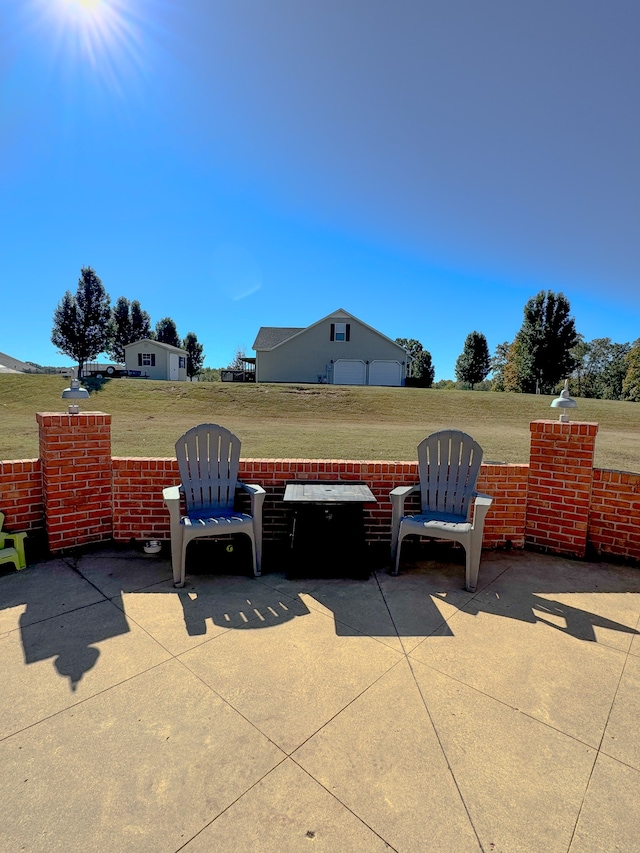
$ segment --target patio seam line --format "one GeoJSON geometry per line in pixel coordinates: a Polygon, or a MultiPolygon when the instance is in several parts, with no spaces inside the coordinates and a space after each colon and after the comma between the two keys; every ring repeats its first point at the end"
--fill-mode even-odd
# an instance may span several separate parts
{"type": "MultiPolygon", "coordinates": [[[[361,636],[367,637],[379,643],[403,656],[407,654],[403,651],[399,651],[398,649],[386,642],[378,636],[374,636],[366,633],[342,619],[338,619],[335,614],[331,617],[335,623],[340,624],[356,632],[361,636]]],[[[318,608],[311,606],[315,612],[324,616],[328,615],[319,608],[329,609],[315,598],[313,593],[302,593],[313,598],[319,606],[318,608]]],[[[398,635],[395,625],[391,619],[397,637],[402,645],[402,641],[398,635]]],[[[384,602],[384,595],[380,594],[384,602]]]]}
{"type": "MultiPolygon", "coordinates": [[[[600,754],[608,755],[602,750],[602,746],[611,715],[629,657],[629,651],[627,651],[622,669],[611,702],[607,718],[603,727],[602,734],[585,788],[580,804],[574,825],[567,853],[570,853],[571,848],[580,819],[585,801],[591,782],[597,761],[600,754]]],[[[606,756],[622,764],[625,763],[611,756],[606,756]]],[[[636,622],[636,630],[640,624],[640,616],[636,622]]]]}
{"type": "Polygon", "coordinates": [[[60,709],[52,714],[44,716],[24,727],[4,736],[0,737],[0,743],[13,737],[55,717],[65,713],[110,691],[111,690],[129,682],[169,662],[172,658],[168,658],[122,680],[108,686],[65,707],[60,709]]]}
{"type": "MultiPolygon", "coordinates": [[[[400,659],[396,661],[343,706],[338,710],[317,729],[313,732],[294,748],[291,753],[287,752],[268,735],[259,728],[257,724],[246,718],[242,712],[233,705],[205,681],[188,667],[183,661],[179,661],[189,672],[201,681],[206,687],[223,701],[233,710],[254,727],[258,732],[272,743],[289,758],[309,740],[320,732],[326,726],[331,722],[394,668],[402,662],[404,656],[400,654],[400,659]]],[[[181,653],[181,655],[186,655],[191,649],[181,653]]],[[[368,635],[362,634],[362,636],[368,637],[368,635]]]]}
{"type": "Polygon", "coordinates": [[[50,616],[35,620],[24,625],[18,625],[17,627],[9,629],[2,634],[7,637],[11,634],[33,626],[40,625],[51,620],[63,617],[80,611],[111,600],[111,599],[103,595],[101,600],[92,602],[69,609],[57,612],[50,616]]]}
{"type": "Polygon", "coordinates": [[[83,555],[78,555],[78,557],[72,557],[68,558],[64,556],[61,556],[61,561],[72,571],[88,583],[92,587],[104,597],[108,598],[92,581],[83,574],[78,565],[79,561],[82,560],[83,555]]]}
{"type": "Polygon", "coordinates": [[[356,819],[370,830],[374,834],[378,837],[395,853],[399,853],[398,849],[394,847],[391,843],[372,827],[359,815],[343,802],[331,791],[310,773],[306,768],[301,765],[291,756],[289,756],[291,760],[317,784],[331,796],[344,808],[353,815],[356,819]]]}
{"type": "MultiPolygon", "coordinates": [[[[201,682],[206,689],[212,693],[253,728],[263,737],[283,754],[285,758],[290,756],[287,752],[268,735],[259,728],[254,722],[249,719],[227,699],[218,692],[200,676],[196,673],[178,656],[174,656],[172,659],[179,663],[189,674],[201,682]]],[[[185,652],[181,652],[181,656],[192,650],[188,650],[185,652]]]]}
{"type": "MultiPolygon", "coordinates": [[[[480,850],[484,852],[484,848],[467,805],[446,752],[439,733],[428,707],[426,701],[416,677],[411,660],[398,631],[397,626],[390,610],[384,591],[380,585],[378,575],[374,571],[374,576],[380,592],[403,650],[403,656],[409,667],[412,677],[436,738],[450,775],[468,819],[470,825],[476,838],[480,850]]],[[[459,612],[460,608],[456,608],[454,615],[459,612]]],[[[425,637],[422,642],[426,641],[427,637],[425,637]]],[[[443,619],[444,623],[448,620],[443,619]]]]}
{"type": "MultiPolygon", "coordinates": [[[[520,708],[515,706],[453,676],[449,673],[444,672],[429,664],[416,658],[412,660],[412,663],[417,663],[430,669],[442,676],[456,682],[469,689],[474,691],[499,704],[526,717],[532,721],[560,734],[597,753],[600,751],[598,747],[583,740],[536,717],[520,708]]],[[[410,657],[410,652],[406,657],[410,657]]]]}
{"type": "Polygon", "coordinates": [[[289,755],[285,755],[282,760],[279,762],[259,779],[252,784],[230,804],[226,807],[185,843],[176,849],[175,853],[179,853],[188,844],[210,826],[226,812],[238,802],[279,767],[289,759],[314,782],[324,790],[346,810],[354,816],[361,824],[369,829],[372,833],[378,837],[395,853],[400,852],[394,847],[356,813],[345,804],[334,794],[330,791],[317,779],[289,755]]]}
{"type": "Polygon", "coordinates": [[[293,758],[295,752],[296,752],[310,740],[323,730],[326,726],[334,720],[356,701],[368,691],[393,669],[402,663],[403,656],[394,663],[386,670],[379,675],[369,684],[337,711],[319,727],[294,748],[291,753],[287,753],[288,757],[293,758]]]}
{"type": "Polygon", "coordinates": [[[475,836],[480,850],[484,852],[485,848],[481,840],[468,806],[466,802],[452,766],[449,759],[439,732],[434,720],[432,716],[413,668],[413,661],[406,655],[408,665],[415,684],[436,738],[451,778],[456,789],[461,803],[464,809],[471,827],[475,836]]]}
{"type": "Polygon", "coordinates": [[[261,777],[253,783],[240,794],[230,803],[200,829],[189,839],[175,849],[174,853],[178,853],[182,850],[223,815],[226,812],[242,799],[248,793],[256,786],[270,775],[276,769],[282,765],[289,757],[285,754],[282,759],[261,777]]]}

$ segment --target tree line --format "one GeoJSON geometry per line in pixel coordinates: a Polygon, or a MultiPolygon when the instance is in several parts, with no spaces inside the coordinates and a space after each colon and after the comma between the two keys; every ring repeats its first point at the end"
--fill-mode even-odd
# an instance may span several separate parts
{"type": "MultiPolygon", "coordinates": [[[[620,400],[640,401],[640,338],[633,343],[615,343],[609,338],[597,338],[588,342],[576,329],[575,321],[570,312],[570,304],[564,294],[543,290],[526,302],[521,326],[513,341],[500,343],[490,357],[486,336],[474,330],[467,336],[455,366],[456,383],[446,380],[436,383],[436,387],[480,387],[485,390],[551,394],[556,392],[566,377],[570,379],[571,392],[578,396],[620,400]]],[[[395,341],[405,347],[414,360],[414,384],[433,387],[434,373],[430,355],[416,339],[399,338],[395,341]]]]}
{"type": "Polygon", "coordinates": [[[67,290],[54,313],[51,340],[58,351],[78,362],[79,375],[85,364],[93,360],[101,353],[107,353],[116,363],[125,363],[125,345],[144,339],[154,340],[185,350],[187,354],[187,374],[191,379],[202,372],[205,355],[195,333],[189,331],[184,339],[180,340],[175,322],[168,316],[160,319],[152,330],[150,315],[143,310],[138,300],[129,301],[126,297],[120,295],[112,309],[111,300],[95,270],[89,266],[82,268],[75,295],[67,290]]]}

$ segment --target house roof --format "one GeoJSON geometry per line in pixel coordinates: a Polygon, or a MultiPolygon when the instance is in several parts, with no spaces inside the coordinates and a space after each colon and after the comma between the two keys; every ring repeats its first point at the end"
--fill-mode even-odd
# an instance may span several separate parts
{"type": "Polygon", "coordinates": [[[170,351],[176,353],[185,354],[186,350],[152,339],[148,338],[146,339],[141,339],[137,341],[126,344],[124,348],[125,350],[129,347],[136,346],[140,344],[150,344],[170,351]]]}
{"type": "Polygon", "coordinates": [[[304,330],[305,327],[266,327],[262,326],[259,330],[253,345],[251,349],[258,350],[271,349],[293,336],[304,330]]]}
{"type": "Polygon", "coordinates": [[[407,354],[405,349],[395,341],[390,338],[343,309],[340,308],[306,327],[261,327],[252,348],[257,351],[273,349],[295,336],[327,320],[353,320],[369,329],[407,354]]]}

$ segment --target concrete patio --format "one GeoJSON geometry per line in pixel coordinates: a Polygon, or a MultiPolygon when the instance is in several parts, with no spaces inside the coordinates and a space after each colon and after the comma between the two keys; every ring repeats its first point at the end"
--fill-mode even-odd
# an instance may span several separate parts
{"type": "Polygon", "coordinates": [[[477,594],[463,591],[463,565],[424,560],[395,578],[380,570],[366,580],[324,577],[289,579],[284,572],[268,572],[258,581],[237,572],[188,574],[185,589],[173,589],[168,556],[150,557],[138,550],[102,550],[44,563],[0,577],[0,610],[2,851],[208,852],[213,851],[379,851],[601,853],[640,851],[640,569],[573,561],[526,552],[484,552],[477,594]]]}

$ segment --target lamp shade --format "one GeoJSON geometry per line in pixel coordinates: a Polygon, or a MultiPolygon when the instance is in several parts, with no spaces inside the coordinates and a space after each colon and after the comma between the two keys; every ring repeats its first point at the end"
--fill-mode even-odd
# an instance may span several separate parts
{"type": "Polygon", "coordinates": [[[575,400],[570,397],[568,387],[568,379],[565,379],[564,387],[559,396],[552,401],[550,405],[551,408],[561,408],[560,416],[560,420],[567,421],[568,419],[568,413],[564,410],[572,408],[577,408],[577,404],[575,400]]]}
{"type": "Polygon", "coordinates": [[[61,394],[62,399],[89,399],[89,393],[86,389],[81,387],[78,379],[72,379],[70,383],[70,387],[63,390],[62,395],[61,394]]]}

